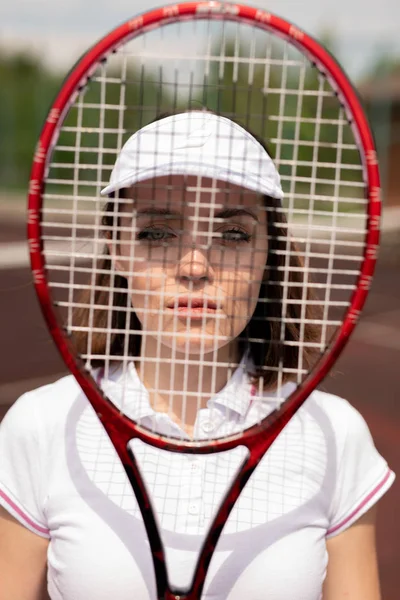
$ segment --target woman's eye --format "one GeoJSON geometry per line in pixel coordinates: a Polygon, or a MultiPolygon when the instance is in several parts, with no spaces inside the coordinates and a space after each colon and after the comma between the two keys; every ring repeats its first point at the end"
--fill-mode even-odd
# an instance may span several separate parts
{"type": "Polygon", "coordinates": [[[235,228],[227,230],[222,233],[222,238],[224,241],[237,243],[240,242],[249,242],[251,238],[250,234],[243,230],[235,228]]]}
{"type": "MultiPolygon", "coordinates": [[[[149,227],[142,230],[137,234],[138,241],[157,242],[168,242],[175,238],[176,236],[171,230],[158,227],[149,227]]],[[[251,235],[242,229],[234,227],[219,233],[218,238],[223,242],[236,244],[244,242],[249,242],[251,239],[251,235]]]]}
{"type": "Polygon", "coordinates": [[[160,242],[165,241],[175,236],[169,231],[164,229],[156,228],[149,228],[145,229],[138,233],[137,239],[139,240],[160,242]]]}

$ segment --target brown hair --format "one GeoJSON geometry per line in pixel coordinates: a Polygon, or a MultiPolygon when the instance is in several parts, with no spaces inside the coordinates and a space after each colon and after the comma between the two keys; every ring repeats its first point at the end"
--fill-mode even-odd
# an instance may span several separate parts
{"type": "MultiPolygon", "coordinates": [[[[279,368],[283,366],[283,383],[296,377],[291,373],[298,367],[301,351],[302,369],[309,370],[319,354],[317,346],[321,339],[321,327],[313,323],[321,318],[321,312],[314,292],[310,287],[309,276],[306,297],[304,301],[304,275],[303,264],[296,245],[287,239],[288,229],[280,200],[264,195],[264,203],[267,210],[267,223],[269,246],[264,278],[260,288],[259,298],[253,316],[238,339],[240,355],[248,352],[255,366],[254,378],[263,377],[264,388],[273,388],[277,384],[279,368]],[[300,325],[302,318],[304,322],[301,347],[298,343],[300,339],[300,325]],[[285,322],[282,336],[282,318],[285,322]]],[[[97,306],[110,306],[110,287],[114,288],[112,299],[111,327],[114,332],[109,338],[107,349],[107,335],[104,331],[91,333],[90,355],[100,355],[123,356],[127,350],[131,357],[140,356],[141,338],[140,334],[141,326],[135,313],[126,309],[129,305],[127,279],[112,271],[110,254],[106,248],[104,255],[99,258],[94,291],[85,289],[79,302],[89,307],[76,308],[73,325],[83,329],[74,333],[73,339],[79,353],[87,353],[89,321],[93,329],[105,329],[110,327],[108,310],[95,310],[89,320],[90,302],[97,306]],[[126,341],[127,330],[130,337],[126,341]],[[130,322],[126,321],[129,314],[130,322]]],[[[105,208],[102,224],[111,231],[114,221],[114,203],[111,197],[105,208]]],[[[104,358],[95,358],[90,362],[93,367],[104,366],[104,358]]],[[[256,135],[252,134],[267,151],[265,143],[256,135]]],[[[119,198],[124,197],[124,190],[120,190],[119,198]]]]}

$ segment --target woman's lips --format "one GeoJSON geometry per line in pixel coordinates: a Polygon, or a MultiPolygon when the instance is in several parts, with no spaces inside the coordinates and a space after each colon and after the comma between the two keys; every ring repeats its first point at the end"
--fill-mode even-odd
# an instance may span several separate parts
{"type": "Polygon", "coordinates": [[[218,310],[216,302],[210,299],[204,298],[196,298],[180,297],[167,305],[169,309],[176,311],[178,315],[183,317],[200,318],[207,314],[215,314],[218,310]]]}

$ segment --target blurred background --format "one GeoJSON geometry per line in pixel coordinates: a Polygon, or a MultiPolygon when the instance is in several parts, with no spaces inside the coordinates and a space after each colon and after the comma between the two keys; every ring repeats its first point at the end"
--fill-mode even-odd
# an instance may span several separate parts
{"type": "MultiPolygon", "coordinates": [[[[43,323],[31,282],[25,236],[25,210],[27,185],[33,151],[47,110],[66,73],[83,52],[100,37],[121,22],[161,4],[152,0],[84,0],[71,0],[67,3],[57,0],[14,0],[0,5],[0,318],[3,343],[0,349],[0,419],[15,399],[25,391],[54,380],[66,372],[43,323]]],[[[363,0],[338,0],[329,3],[318,0],[272,0],[254,1],[242,3],[267,9],[291,21],[324,42],[345,68],[358,89],[368,113],[375,135],[380,160],[384,202],[381,254],[374,282],[360,325],[333,372],[322,385],[323,389],[346,397],[366,418],[378,448],[394,471],[400,473],[400,407],[398,401],[400,381],[400,3],[396,0],[384,0],[369,5],[363,0]]],[[[378,546],[384,600],[398,600],[398,564],[400,556],[400,524],[396,509],[400,501],[400,483],[396,482],[382,502],[379,513],[378,546]]]]}

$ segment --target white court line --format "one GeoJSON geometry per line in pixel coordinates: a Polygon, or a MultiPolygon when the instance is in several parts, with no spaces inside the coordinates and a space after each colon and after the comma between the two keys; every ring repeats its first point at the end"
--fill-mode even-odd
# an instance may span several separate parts
{"type": "MultiPolygon", "coordinates": [[[[5,269],[29,267],[30,263],[28,249],[26,241],[18,241],[20,242],[0,243],[0,270],[5,269]]],[[[385,208],[383,211],[381,227],[382,233],[382,243],[385,239],[384,234],[388,232],[398,231],[400,236],[400,206],[385,208]]],[[[18,212],[18,221],[24,221],[26,216],[25,206],[20,205],[25,210],[18,212]]],[[[6,214],[3,206],[1,202],[1,194],[0,197],[0,217],[6,219],[6,214]]],[[[296,234],[300,237],[301,233],[301,229],[297,229],[296,234]]],[[[308,232],[306,228],[303,233],[307,234],[308,232]]],[[[299,225],[301,220],[297,219],[299,225]]],[[[9,218],[11,216],[7,213],[9,218]]]]}
{"type": "Polygon", "coordinates": [[[354,332],[352,340],[391,350],[400,351],[400,331],[394,327],[391,327],[387,325],[382,325],[378,323],[362,321],[357,327],[354,332]]]}
{"type": "MultiPolygon", "coordinates": [[[[19,268],[26,268],[30,267],[30,259],[27,241],[20,241],[18,242],[4,243],[0,245],[0,270],[3,270],[19,268]]],[[[70,241],[64,242],[47,242],[46,249],[50,252],[70,252],[71,246],[70,241]]],[[[57,264],[68,264],[69,260],[69,256],[67,254],[63,257],[57,257],[57,264]]],[[[89,253],[93,252],[93,245],[86,242],[82,246],[84,252],[89,253]]],[[[48,257],[46,262],[50,264],[54,261],[54,257],[48,257]]],[[[87,260],[84,258],[77,258],[75,262],[81,262],[87,260]]]]}
{"type": "Polygon", "coordinates": [[[24,268],[29,266],[30,264],[29,254],[27,242],[16,242],[0,244],[0,270],[15,268],[24,268]]]}
{"type": "MultiPolygon", "coordinates": [[[[16,268],[26,268],[30,266],[30,261],[27,241],[21,241],[5,243],[0,243],[0,270],[16,268]]],[[[296,223],[295,232],[295,236],[299,243],[303,236],[307,239],[315,235],[321,240],[330,238],[330,230],[321,230],[316,226],[309,230],[303,225],[299,219],[296,223]]],[[[67,252],[71,250],[71,241],[46,242],[46,249],[53,251],[67,252]]],[[[83,245],[84,251],[89,252],[93,251],[93,245],[85,241],[83,245]]],[[[348,238],[352,238],[355,232],[343,233],[343,241],[348,238]]],[[[59,257],[58,262],[68,263],[69,258],[65,255],[65,260],[59,257]]],[[[324,223],[325,219],[320,219],[320,223],[324,223]]],[[[50,263],[52,260],[49,256],[47,260],[50,263]]]]}

